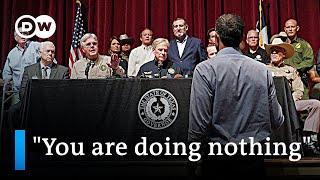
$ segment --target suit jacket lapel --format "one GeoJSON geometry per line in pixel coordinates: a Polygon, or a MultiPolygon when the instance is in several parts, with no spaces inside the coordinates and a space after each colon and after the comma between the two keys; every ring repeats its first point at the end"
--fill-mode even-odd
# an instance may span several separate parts
{"type": "Polygon", "coordinates": [[[173,43],[172,42],[174,50],[173,52],[176,54],[174,55],[180,59],[179,52],[176,39],[175,39],[173,43]]]}
{"type": "Polygon", "coordinates": [[[186,54],[187,51],[188,53],[188,48],[190,47],[191,41],[191,37],[188,36],[186,44],[182,54],[181,59],[183,59],[183,58],[186,54]]]}
{"type": "Polygon", "coordinates": [[[38,79],[42,79],[42,71],[41,67],[40,62],[38,62],[37,69],[35,69],[36,75],[38,78],[38,79]]]}
{"type": "Polygon", "coordinates": [[[50,78],[48,79],[54,79],[55,76],[57,72],[57,65],[54,63],[53,62],[51,69],[50,78]]]}

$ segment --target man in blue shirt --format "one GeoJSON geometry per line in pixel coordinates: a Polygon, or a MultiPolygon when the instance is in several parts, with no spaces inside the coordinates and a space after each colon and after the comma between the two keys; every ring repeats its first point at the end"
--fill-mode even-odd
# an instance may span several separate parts
{"type": "MultiPolygon", "coordinates": [[[[3,78],[5,82],[5,83],[12,82],[12,90],[14,91],[14,95],[12,100],[11,103],[12,105],[17,103],[20,101],[19,94],[20,87],[24,70],[25,67],[36,63],[40,57],[39,52],[40,43],[39,42],[29,41],[28,39],[20,37],[15,31],[14,33],[14,37],[17,43],[17,44],[9,53],[7,57],[3,71],[3,78]]],[[[22,32],[20,27],[19,31],[26,34],[28,32],[22,32]]]]}
{"type": "MultiPolygon", "coordinates": [[[[255,61],[241,53],[238,48],[242,38],[244,23],[240,17],[232,14],[226,14],[219,17],[216,22],[217,41],[219,51],[216,56],[209,61],[205,61],[197,65],[194,71],[190,99],[189,125],[188,136],[189,141],[205,142],[208,141],[225,145],[231,142],[239,145],[241,141],[250,144],[250,138],[254,138],[254,142],[264,142],[270,136],[272,129],[276,129],[280,127],[284,119],[280,105],[277,100],[275,87],[271,72],[266,68],[264,64],[255,61]]],[[[229,157],[223,161],[216,159],[212,162],[204,159],[203,174],[217,176],[221,173],[229,171],[231,175],[233,171],[243,175],[254,173],[257,175],[264,175],[260,171],[263,166],[263,157],[251,156],[236,156],[236,158],[229,157]],[[210,168],[215,165],[216,167],[210,168]]],[[[236,152],[237,155],[241,153],[236,152]]]]}

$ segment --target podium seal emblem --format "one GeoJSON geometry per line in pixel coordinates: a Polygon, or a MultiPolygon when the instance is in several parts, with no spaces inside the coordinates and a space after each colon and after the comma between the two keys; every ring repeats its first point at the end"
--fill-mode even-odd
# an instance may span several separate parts
{"type": "Polygon", "coordinates": [[[140,100],[138,106],[138,112],[140,120],[148,127],[152,129],[159,130],[167,128],[174,123],[175,119],[177,118],[178,112],[178,104],[176,99],[169,91],[162,89],[156,88],[158,89],[154,89],[150,90],[143,95],[140,100]]]}

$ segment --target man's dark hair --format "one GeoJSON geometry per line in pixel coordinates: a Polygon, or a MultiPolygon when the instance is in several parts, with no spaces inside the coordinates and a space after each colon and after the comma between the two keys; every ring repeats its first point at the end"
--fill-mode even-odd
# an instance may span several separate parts
{"type": "Polygon", "coordinates": [[[219,17],[216,22],[216,31],[225,47],[239,47],[239,45],[242,39],[243,34],[244,24],[243,20],[239,16],[231,14],[224,14],[219,17]]]}
{"type": "Polygon", "coordinates": [[[210,39],[210,33],[213,31],[215,31],[215,28],[210,28],[207,32],[207,39],[210,39]]]}

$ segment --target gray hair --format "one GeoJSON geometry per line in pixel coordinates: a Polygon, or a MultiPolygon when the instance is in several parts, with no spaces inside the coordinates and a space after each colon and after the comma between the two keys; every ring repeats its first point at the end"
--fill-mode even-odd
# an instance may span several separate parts
{"type": "Polygon", "coordinates": [[[157,49],[156,48],[159,44],[164,43],[169,47],[169,41],[167,39],[163,38],[158,38],[154,40],[152,44],[153,49],[157,49]]]}
{"type": "Polygon", "coordinates": [[[55,46],[53,42],[49,41],[43,41],[45,42],[41,42],[40,45],[40,52],[44,52],[43,51],[47,46],[52,45],[55,49],[55,46]]]}
{"type": "MultiPolygon", "coordinates": [[[[15,30],[14,33],[14,38],[17,42],[17,37],[19,36],[17,32],[15,30]]],[[[22,27],[19,27],[18,30],[21,34],[23,31],[22,32],[22,27]]]]}
{"type": "Polygon", "coordinates": [[[85,46],[84,43],[87,39],[92,38],[96,40],[98,43],[98,39],[96,35],[92,33],[86,33],[85,36],[84,34],[80,40],[80,44],[82,48],[83,47],[85,46]]]}

